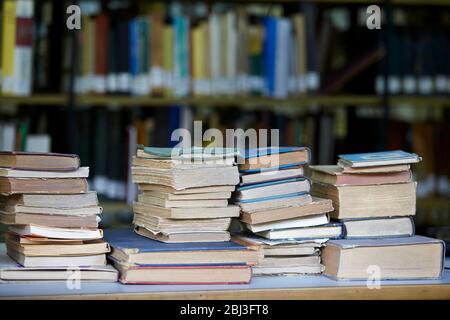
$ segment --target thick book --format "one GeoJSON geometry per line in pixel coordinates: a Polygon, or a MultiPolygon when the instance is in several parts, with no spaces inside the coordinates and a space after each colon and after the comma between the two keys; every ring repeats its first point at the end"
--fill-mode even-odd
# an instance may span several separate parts
{"type": "Polygon", "coordinates": [[[5,234],[6,246],[12,250],[27,256],[65,256],[86,255],[101,254],[110,252],[110,248],[108,243],[102,240],[82,241],[81,244],[27,244],[21,243],[19,236],[9,233],[5,234]]]}
{"type": "Polygon", "coordinates": [[[111,256],[114,259],[128,264],[149,265],[200,265],[246,264],[253,265],[259,262],[261,255],[259,251],[250,249],[245,246],[230,241],[224,242],[181,243],[176,243],[170,244],[152,240],[134,233],[132,229],[123,229],[109,230],[105,231],[105,239],[110,245],[112,249],[111,256]]]}
{"type": "Polygon", "coordinates": [[[106,265],[106,254],[85,255],[65,256],[28,256],[18,252],[8,247],[7,250],[7,254],[15,261],[21,265],[25,267],[70,267],[87,266],[91,266],[106,265]]]}
{"type": "Polygon", "coordinates": [[[332,240],[328,242],[326,247],[322,250],[322,262],[325,266],[325,275],[340,280],[360,280],[373,278],[374,273],[379,280],[402,279],[433,279],[440,278],[442,274],[444,266],[445,248],[445,243],[441,240],[420,236],[411,236],[413,237],[369,239],[349,240],[332,240]]]}
{"type": "Polygon", "coordinates": [[[324,199],[316,197],[312,197],[312,201],[302,204],[279,208],[269,208],[265,210],[261,210],[252,212],[241,212],[241,221],[251,224],[256,224],[276,221],[284,219],[288,219],[305,216],[315,215],[319,214],[326,213],[333,211],[332,201],[328,199],[324,199]]]}
{"type": "Polygon", "coordinates": [[[133,205],[133,212],[146,216],[147,215],[164,218],[177,219],[197,219],[220,218],[226,218],[239,217],[240,210],[238,206],[233,205],[229,205],[225,207],[214,207],[206,208],[202,207],[182,208],[164,208],[159,206],[155,206],[139,202],[135,202],[133,205]]]}
{"type": "Polygon", "coordinates": [[[48,153],[26,152],[0,152],[0,167],[23,170],[53,171],[73,171],[78,169],[80,165],[80,160],[78,155],[70,154],[48,153]]]}
{"type": "Polygon", "coordinates": [[[281,170],[265,171],[253,173],[244,173],[240,175],[240,181],[241,181],[240,185],[242,186],[267,182],[276,181],[295,178],[300,178],[304,176],[304,170],[302,166],[281,170]]]}
{"type": "Polygon", "coordinates": [[[344,173],[342,172],[342,168],[336,165],[324,165],[322,166],[309,166],[312,171],[311,179],[312,181],[326,184],[330,184],[338,186],[347,185],[376,185],[381,184],[404,183],[412,182],[412,171],[405,171],[389,173],[354,174],[344,173]]]}
{"type": "Polygon", "coordinates": [[[137,156],[133,157],[132,166],[138,166],[151,167],[161,169],[190,169],[212,167],[221,167],[232,166],[234,163],[234,158],[216,159],[202,159],[197,161],[195,160],[191,161],[191,159],[177,159],[155,158],[150,158],[141,150],[137,150],[137,156]]]}
{"type": "Polygon", "coordinates": [[[392,165],[385,166],[387,165],[380,166],[366,167],[348,167],[338,163],[339,167],[342,169],[342,173],[347,174],[364,174],[387,173],[396,173],[400,172],[409,171],[410,169],[410,165],[408,164],[392,165]]]}
{"type": "Polygon", "coordinates": [[[339,163],[345,166],[354,167],[371,167],[376,166],[391,165],[410,164],[420,162],[421,158],[416,154],[412,153],[408,153],[400,150],[390,151],[368,153],[348,154],[339,155],[339,163]]]}
{"type": "Polygon", "coordinates": [[[239,186],[233,196],[233,200],[239,202],[243,202],[262,201],[270,199],[275,199],[280,196],[292,195],[294,194],[298,195],[305,194],[309,193],[310,189],[310,184],[309,180],[302,178],[293,178],[284,180],[268,182],[257,184],[245,186],[239,186]]]}
{"type": "Polygon", "coordinates": [[[360,218],[380,217],[403,216],[410,216],[415,215],[416,209],[416,182],[389,184],[379,185],[357,186],[336,186],[314,183],[312,189],[312,194],[316,196],[332,199],[333,203],[334,211],[330,213],[331,217],[337,219],[360,218]]]}
{"type": "Polygon", "coordinates": [[[102,213],[102,208],[98,206],[94,206],[78,208],[63,208],[41,207],[18,205],[5,205],[0,202],[0,213],[7,214],[34,214],[51,215],[55,215],[57,219],[62,217],[60,216],[85,217],[98,215],[102,213]]]}
{"type": "Polygon", "coordinates": [[[308,163],[310,160],[310,150],[305,147],[266,147],[268,148],[247,149],[241,152],[237,157],[237,161],[240,171],[249,172],[254,172],[271,169],[283,168],[292,166],[292,167],[308,163]]]}
{"type": "Polygon", "coordinates": [[[89,178],[89,167],[80,167],[79,169],[72,171],[51,171],[29,170],[22,170],[6,168],[0,168],[0,177],[25,178],[44,178],[48,179],[55,178],[89,178]]]}
{"type": "MultiPolygon", "coordinates": [[[[68,272],[67,266],[57,267],[24,267],[18,264],[5,254],[1,254],[0,257],[0,282],[23,283],[32,281],[35,282],[62,281],[70,280],[74,273],[68,272]]],[[[118,279],[118,272],[112,265],[105,265],[101,266],[78,266],[76,270],[81,282],[116,282],[118,279]]]]}
{"type": "Polygon", "coordinates": [[[394,237],[410,236],[414,235],[415,229],[414,221],[412,217],[387,217],[385,218],[363,219],[358,219],[340,220],[344,228],[344,237],[348,239],[359,238],[371,238],[394,237]]]}
{"type": "Polygon", "coordinates": [[[142,193],[138,195],[138,200],[140,203],[166,208],[190,208],[195,207],[199,208],[204,207],[206,208],[211,207],[228,207],[228,199],[210,199],[198,200],[194,199],[174,200],[158,197],[151,194],[146,193],[142,193]]]}
{"type": "Polygon", "coordinates": [[[36,209],[39,208],[68,209],[92,208],[94,207],[98,208],[98,202],[97,193],[92,191],[82,194],[19,194],[7,196],[0,196],[0,205],[26,207],[29,209],[32,207],[36,209]]]}
{"type": "Polygon", "coordinates": [[[330,223],[325,225],[310,227],[299,228],[283,229],[279,229],[263,231],[257,233],[257,235],[270,239],[284,239],[288,238],[301,239],[311,239],[320,238],[337,239],[343,237],[343,229],[341,224],[337,223],[330,223]]]}
{"type": "Polygon", "coordinates": [[[57,178],[53,179],[25,178],[12,178],[0,177],[0,194],[6,195],[19,194],[73,194],[86,193],[88,190],[88,181],[84,178],[62,179],[57,178]]]}
{"type": "Polygon", "coordinates": [[[60,215],[42,214],[20,213],[5,213],[0,210],[0,222],[7,225],[39,225],[48,227],[69,228],[97,228],[100,220],[96,215],[84,216],[66,216],[60,215]]]}
{"type": "Polygon", "coordinates": [[[183,243],[190,242],[188,243],[211,242],[223,242],[230,241],[231,237],[229,231],[205,231],[201,232],[195,231],[190,231],[171,233],[166,233],[158,232],[144,228],[146,227],[135,226],[135,232],[140,235],[146,237],[150,239],[155,240],[166,243],[183,243]]]}
{"type": "Polygon", "coordinates": [[[9,227],[9,231],[17,235],[22,236],[40,237],[47,238],[64,239],[89,240],[100,239],[104,236],[101,229],[85,229],[63,228],[50,227],[33,225],[15,225],[9,227]]]}
{"type": "Polygon", "coordinates": [[[120,272],[119,282],[126,284],[154,284],[152,285],[162,284],[245,284],[250,282],[253,269],[249,266],[133,266],[123,265],[116,261],[114,265],[120,272]]]}
{"type": "Polygon", "coordinates": [[[252,213],[260,211],[265,211],[275,209],[297,206],[307,204],[312,202],[312,198],[310,194],[287,194],[289,195],[274,197],[269,197],[261,199],[257,201],[240,202],[238,204],[241,209],[242,213],[252,213]]]}
{"type": "Polygon", "coordinates": [[[327,214],[319,214],[316,215],[301,217],[270,222],[258,224],[245,224],[246,228],[255,233],[268,230],[279,229],[286,229],[293,228],[308,227],[327,224],[329,221],[327,214]]]}

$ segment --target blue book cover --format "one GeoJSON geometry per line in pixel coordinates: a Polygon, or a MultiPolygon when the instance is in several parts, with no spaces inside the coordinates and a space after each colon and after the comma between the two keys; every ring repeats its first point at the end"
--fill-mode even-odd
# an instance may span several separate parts
{"type": "Polygon", "coordinates": [[[308,150],[308,148],[304,147],[286,147],[278,146],[280,147],[272,146],[268,147],[254,148],[242,150],[239,152],[239,156],[245,159],[254,158],[256,157],[269,155],[274,154],[278,154],[291,152],[308,150]]]}
{"type": "Polygon", "coordinates": [[[139,70],[138,59],[138,24],[137,20],[133,19],[129,21],[129,37],[130,55],[129,59],[130,59],[129,63],[130,73],[133,77],[137,76],[139,70]]]}
{"type": "Polygon", "coordinates": [[[385,162],[390,164],[411,163],[421,161],[417,154],[405,152],[400,150],[394,151],[388,151],[367,153],[347,154],[339,155],[339,158],[346,163],[354,164],[361,163],[359,164],[372,163],[381,163],[385,162]]]}
{"type": "Polygon", "coordinates": [[[165,243],[144,237],[137,234],[130,228],[123,229],[105,230],[104,233],[104,240],[108,242],[111,247],[124,251],[136,253],[151,252],[165,252],[172,251],[170,252],[183,251],[199,251],[212,250],[216,251],[221,250],[225,251],[232,250],[248,250],[247,247],[238,244],[230,241],[226,242],[213,242],[191,243],[165,243]]]}
{"type": "Polygon", "coordinates": [[[277,25],[276,18],[271,17],[267,17],[264,19],[265,33],[265,38],[263,46],[264,68],[265,81],[265,85],[266,93],[271,96],[274,94],[275,88],[275,63],[276,59],[275,55],[276,49],[276,23],[277,25]]]}
{"type": "Polygon", "coordinates": [[[300,177],[296,178],[292,178],[266,182],[253,184],[242,186],[237,187],[237,191],[248,190],[263,187],[274,185],[290,183],[290,182],[294,182],[307,180],[307,179],[303,177],[300,177]]]}
{"type": "Polygon", "coordinates": [[[296,193],[292,193],[281,195],[271,196],[263,197],[255,199],[242,200],[242,199],[234,203],[254,203],[268,201],[292,198],[308,194],[307,192],[294,192],[296,193]]]}

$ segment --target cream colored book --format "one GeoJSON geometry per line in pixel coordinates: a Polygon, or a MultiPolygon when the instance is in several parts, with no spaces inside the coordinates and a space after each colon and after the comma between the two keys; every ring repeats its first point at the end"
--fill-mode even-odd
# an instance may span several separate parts
{"type": "Polygon", "coordinates": [[[235,190],[235,186],[230,185],[214,186],[201,187],[189,188],[181,190],[177,190],[171,187],[162,185],[154,184],[138,184],[139,190],[143,192],[146,191],[153,191],[166,193],[170,193],[176,195],[199,194],[209,193],[222,192],[232,192],[235,190]]]}
{"type": "Polygon", "coordinates": [[[228,199],[198,200],[172,200],[164,199],[147,195],[149,194],[140,194],[138,197],[138,201],[145,204],[167,208],[181,208],[204,207],[228,207],[228,199]]]}
{"type": "Polygon", "coordinates": [[[229,199],[231,196],[231,192],[211,192],[205,193],[183,194],[178,194],[168,193],[156,191],[145,191],[141,193],[145,196],[156,197],[162,199],[178,201],[179,200],[210,200],[229,199]]]}
{"type": "Polygon", "coordinates": [[[157,217],[147,216],[135,213],[133,223],[138,226],[144,227],[157,233],[161,233],[168,234],[172,233],[193,232],[220,231],[227,231],[232,219],[227,218],[209,219],[201,219],[177,220],[157,217]]]}
{"type": "Polygon", "coordinates": [[[324,266],[320,264],[312,264],[310,265],[297,266],[285,267],[266,267],[256,266],[252,268],[253,274],[255,276],[280,275],[290,275],[313,274],[321,274],[324,270],[324,266]]]}
{"type": "Polygon", "coordinates": [[[104,236],[101,229],[76,229],[62,228],[48,227],[32,225],[16,225],[9,227],[9,231],[17,235],[22,236],[27,236],[48,238],[65,239],[70,239],[89,240],[100,239],[104,236]]]}
{"type": "Polygon", "coordinates": [[[294,207],[311,203],[313,201],[311,195],[307,194],[303,194],[295,197],[282,198],[264,201],[259,201],[244,203],[239,203],[240,209],[241,207],[242,212],[247,213],[255,213],[261,211],[266,211],[274,209],[278,209],[290,207],[294,207]]]}
{"type": "Polygon", "coordinates": [[[106,254],[87,255],[67,256],[27,256],[17,252],[8,248],[7,254],[14,260],[24,267],[70,267],[87,266],[91,266],[106,265],[106,254]]]}
{"type": "Polygon", "coordinates": [[[0,213],[7,214],[21,213],[32,214],[60,215],[81,216],[85,216],[98,215],[102,213],[102,208],[98,206],[94,206],[81,208],[53,208],[22,206],[23,205],[8,206],[4,206],[0,205],[0,213]]]}
{"type": "Polygon", "coordinates": [[[133,157],[132,165],[135,166],[146,167],[160,169],[190,169],[207,168],[228,167],[234,165],[234,158],[215,160],[192,161],[188,160],[156,159],[140,157],[133,157]]]}
{"type": "Polygon", "coordinates": [[[83,194],[19,194],[8,196],[0,196],[0,204],[9,206],[20,205],[30,207],[59,208],[59,209],[74,208],[78,208],[98,206],[98,200],[96,192],[91,191],[83,194]]]}
{"type": "Polygon", "coordinates": [[[233,205],[229,205],[225,207],[203,208],[205,207],[181,208],[165,208],[157,206],[154,206],[139,202],[135,202],[133,205],[133,211],[146,216],[147,215],[155,216],[163,218],[178,219],[196,219],[219,218],[226,218],[239,217],[240,210],[238,206],[233,205]]]}
{"type": "MultiPolygon", "coordinates": [[[[136,226],[136,233],[145,237],[167,243],[175,243],[198,242],[224,242],[230,240],[230,235],[228,231],[208,232],[191,232],[177,233],[167,234],[159,233],[155,234],[155,233],[143,227],[136,226]]],[[[190,260],[192,264],[192,260],[190,260]]]]}
{"type": "Polygon", "coordinates": [[[308,255],[306,256],[294,256],[268,257],[265,256],[260,262],[257,266],[264,267],[296,267],[304,265],[320,264],[320,255],[308,255]]]}
{"type": "Polygon", "coordinates": [[[26,170],[19,170],[7,168],[0,168],[0,177],[26,178],[50,178],[48,179],[55,178],[87,178],[89,175],[89,167],[81,167],[74,171],[48,171],[26,170]]]}

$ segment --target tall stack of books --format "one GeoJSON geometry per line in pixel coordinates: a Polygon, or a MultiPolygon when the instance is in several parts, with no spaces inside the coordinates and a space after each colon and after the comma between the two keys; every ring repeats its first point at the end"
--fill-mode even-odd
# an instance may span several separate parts
{"type": "Polygon", "coordinates": [[[331,199],[335,210],[329,215],[343,226],[345,239],[330,241],[322,252],[324,266],[326,267],[325,274],[338,279],[366,279],[375,272],[380,279],[419,278],[438,278],[442,271],[445,246],[442,241],[415,235],[413,218],[416,208],[416,184],[413,180],[410,164],[421,161],[418,155],[400,151],[381,152],[347,155],[341,155],[337,166],[312,166],[313,194],[331,199]]]}
{"type": "Polygon", "coordinates": [[[239,174],[234,162],[235,151],[229,152],[225,149],[220,148],[145,148],[138,150],[132,166],[133,181],[137,183],[140,193],[133,207],[135,231],[138,235],[126,230],[127,237],[119,233],[111,233],[108,238],[113,248],[111,258],[120,272],[120,282],[127,283],[235,283],[249,282],[251,278],[251,268],[248,264],[255,264],[258,260],[259,252],[231,242],[228,230],[232,217],[239,217],[239,207],[227,203],[239,179],[239,174]]]}
{"type": "MultiPolygon", "coordinates": [[[[26,278],[14,280],[38,280],[66,278],[65,268],[79,267],[81,279],[116,281],[117,273],[110,266],[106,266],[106,254],[109,250],[108,244],[102,240],[102,230],[98,228],[99,216],[101,212],[95,192],[89,192],[87,180],[89,173],[89,167],[79,167],[80,160],[77,155],[42,153],[0,152],[0,221],[9,226],[6,236],[7,255],[25,268],[18,270],[26,278]]],[[[8,264],[2,264],[2,268],[8,268],[8,264]]]]}
{"type": "Polygon", "coordinates": [[[288,274],[318,274],[324,271],[320,261],[319,248],[330,238],[340,237],[342,232],[340,224],[329,224],[327,213],[333,210],[332,201],[310,196],[310,181],[304,177],[304,166],[310,161],[310,152],[308,148],[294,147],[270,147],[248,150],[238,158],[240,174],[240,183],[233,197],[234,202],[240,206],[241,212],[240,218],[242,230],[234,235],[235,239],[240,243],[257,247],[263,251],[264,257],[260,263],[252,269],[255,275],[288,274]]]}

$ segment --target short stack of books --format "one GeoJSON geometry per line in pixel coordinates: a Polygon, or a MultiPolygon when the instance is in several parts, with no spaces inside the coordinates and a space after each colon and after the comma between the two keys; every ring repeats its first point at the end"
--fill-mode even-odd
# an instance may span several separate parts
{"type": "Polygon", "coordinates": [[[377,268],[380,279],[421,278],[438,278],[442,271],[445,246],[442,241],[419,236],[415,236],[413,216],[416,210],[416,184],[413,180],[410,164],[420,162],[418,155],[397,150],[393,151],[345,155],[341,155],[337,166],[311,166],[312,172],[313,194],[333,200],[334,211],[329,215],[343,226],[345,239],[330,241],[323,250],[322,254],[325,267],[325,274],[338,279],[367,279],[377,268]]]}
{"type": "Polygon", "coordinates": [[[260,259],[260,252],[251,248],[229,241],[219,242],[166,243],[150,239],[137,234],[130,229],[118,229],[105,231],[105,239],[110,243],[112,250],[109,256],[120,273],[119,281],[125,284],[234,284],[250,282],[252,273],[251,265],[257,264],[260,259]]]}
{"type": "Polygon", "coordinates": [[[234,162],[234,152],[227,153],[227,149],[190,148],[186,149],[156,148],[145,148],[137,150],[137,155],[133,161],[132,174],[134,182],[138,184],[139,191],[138,200],[133,206],[135,224],[137,233],[149,238],[169,243],[186,242],[201,242],[230,241],[230,236],[228,230],[232,217],[239,216],[239,207],[227,203],[239,180],[238,170],[234,162]]]}
{"type": "Polygon", "coordinates": [[[8,257],[3,257],[1,265],[3,276],[8,269],[10,280],[63,280],[67,278],[66,268],[81,267],[80,280],[117,281],[117,272],[110,266],[106,266],[106,254],[110,250],[108,244],[102,240],[102,230],[98,228],[99,216],[101,212],[96,193],[88,191],[87,178],[89,174],[89,167],[79,167],[79,159],[77,155],[42,153],[2,152],[0,156],[0,222],[10,226],[5,237],[8,256],[23,267],[16,266],[8,257]]]}
{"type": "Polygon", "coordinates": [[[310,160],[310,149],[299,147],[269,147],[247,150],[238,157],[240,176],[240,183],[232,199],[241,209],[240,221],[243,229],[235,233],[235,240],[243,244],[257,247],[263,252],[264,256],[260,263],[252,269],[255,275],[321,274],[323,268],[320,261],[320,253],[319,249],[328,239],[340,237],[342,232],[341,224],[330,224],[327,213],[333,210],[332,204],[330,200],[310,196],[310,181],[304,177],[304,167],[310,160]]]}

